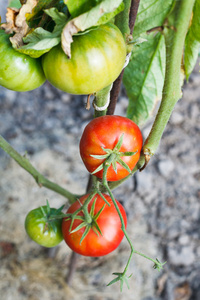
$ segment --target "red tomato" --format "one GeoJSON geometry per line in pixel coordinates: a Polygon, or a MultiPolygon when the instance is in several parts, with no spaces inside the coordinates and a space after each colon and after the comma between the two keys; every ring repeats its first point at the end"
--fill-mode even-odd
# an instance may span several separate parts
{"type": "MultiPolygon", "coordinates": [[[[110,207],[106,204],[102,198],[97,194],[93,198],[89,204],[88,208],[89,212],[93,203],[96,198],[94,213],[95,216],[101,208],[105,205],[104,209],[98,217],[97,222],[100,228],[102,235],[99,232],[98,236],[91,228],[85,238],[80,242],[86,227],[84,227],[75,232],[71,233],[69,232],[71,221],[71,219],[66,221],[66,218],[63,219],[62,224],[62,231],[64,239],[68,246],[75,252],[85,256],[91,256],[95,257],[102,256],[106,255],[114,250],[118,247],[124,236],[124,234],[121,228],[121,222],[119,216],[115,207],[109,195],[104,194],[104,196],[109,203],[111,204],[110,207]]],[[[88,195],[84,195],[77,201],[70,206],[67,213],[73,213],[80,208],[80,203],[83,204],[86,199],[87,199],[88,195]]],[[[118,206],[122,215],[126,227],[127,221],[126,212],[121,204],[117,201],[118,206]]],[[[82,221],[77,219],[75,219],[71,230],[74,230],[82,221]]],[[[83,216],[82,210],[78,215],[83,216]]]]}
{"type": "MultiPolygon", "coordinates": [[[[134,122],[127,118],[120,116],[112,116],[108,115],[93,119],[85,128],[80,141],[80,154],[85,165],[88,171],[92,173],[102,164],[105,159],[98,159],[91,156],[92,155],[103,155],[107,153],[101,147],[108,149],[113,149],[119,140],[123,133],[123,142],[119,152],[138,152],[131,156],[122,156],[120,157],[128,166],[132,171],[139,159],[143,141],[141,132],[138,126],[134,122]]],[[[126,177],[129,173],[124,167],[117,163],[117,172],[114,170],[112,165],[108,168],[107,177],[107,181],[116,181],[126,177]]],[[[99,178],[103,178],[103,170],[93,174],[99,178]]]]}

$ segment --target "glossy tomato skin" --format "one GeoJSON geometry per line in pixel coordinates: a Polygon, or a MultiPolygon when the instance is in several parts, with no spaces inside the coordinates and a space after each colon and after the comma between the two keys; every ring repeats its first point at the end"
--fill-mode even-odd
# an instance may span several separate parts
{"type": "Polygon", "coordinates": [[[71,45],[71,58],[69,60],[59,44],[43,56],[43,68],[46,76],[50,83],[59,89],[72,94],[91,94],[98,91],[112,83],[119,75],[123,67],[126,56],[126,46],[122,35],[119,29],[113,24],[109,23],[93,29],[82,35],[77,36],[73,36],[73,42],[71,45]]]}
{"type": "MultiPolygon", "coordinates": [[[[122,156],[121,158],[129,167],[132,171],[139,159],[142,146],[143,140],[141,132],[139,128],[134,122],[127,118],[120,116],[112,116],[108,115],[93,119],[85,128],[80,141],[80,154],[83,161],[87,169],[90,173],[94,172],[99,165],[103,163],[104,160],[99,159],[91,157],[91,155],[101,155],[105,154],[101,147],[108,149],[113,149],[117,143],[121,135],[124,134],[123,143],[120,149],[120,152],[138,152],[132,156],[122,156]]],[[[117,174],[114,170],[112,166],[109,167],[107,174],[107,181],[116,181],[124,178],[129,175],[128,171],[123,167],[117,163],[117,174]]],[[[103,178],[103,170],[93,174],[99,178],[103,178]]]]}
{"type": "MultiPolygon", "coordinates": [[[[122,240],[124,236],[124,234],[121,228],[121,222],[118,214],[111,199],[108,195],[104,194],[104,196],[111,205],[110,207],[106,204],[97,221],[102,233],[102,234],[97,235],[91,228],[88,234],[83,240],[80,245],[80,241],[85,229],[85,227],[73,233],[69,233],[69,231],[71,220],[65,221],[67,220],[63,219],[62,228],[63,236],[65,241],[70,248],[77,253],[86,256],[97,257],[106,255],[113,251],[118,247],[122,240]]],[[[103,199],[99,195],[95,195],[89,205],[89,212],[95,198],[96,199],[95,208],[95,214],[102,208],[105,203],[103,199]]],[[[77,201],[71,205],[67,212],[68,213],[72,213],[76,211],[80,206],[79,200],[83,204],[86,199],[89,195],[85,195],[77,201]]],[[[127,221],[126,213],[122,205],[117,201],[117,204],[121,212],[126,227],[127,221]]],[[[74,224],[73,222],[72,230],[76,228],[82,221],[75,219],[74,224]]],[[[81,211],[78,215],[83,215],[81,211]]]]}
{"type": "Polygon", "coordinates": [[[37,88],[43,84],[46,79],[42,67],[40,59],[34,59],[27,55],[18,52],[14,50],[9,39],[9,35],[4,32],[4,31],[0,29],[0,85],[1,85],[8,89],[21,92],[29,91],[37,88]]]}
{"type": "MultiPolygon", "coordinates": [[[[44,230],[46,229],[46,221],[44,216],[40,207],[30,211],[27,215],[25,221],[25,228],[27,233],[31,239],[40,245],[41,245],[48,248],[53,247],[59,244],[63,239],[61,226],[62,224],[62,219],[57,220],[53,221],[54,223],[54,231],[52,227],[51,228],[50,226],[48,230],[44,230]]],[[[57,209],[51,208],[51,214],[56,213],[57,209]]],[[[43,206],[45,213],[47,213],[47,206],[43,206]]]]}

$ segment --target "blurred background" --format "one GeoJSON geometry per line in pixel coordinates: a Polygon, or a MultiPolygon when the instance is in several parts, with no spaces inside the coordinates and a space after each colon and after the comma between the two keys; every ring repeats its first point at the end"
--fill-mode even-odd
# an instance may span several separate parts
{"type": "MultiPolygon", "coordinates": [[[[114,195],[125,207],[128,217],[128,232],[137,250],[167,263],[161,272],[154,270],[151,262],[134,255],[128,272],[133,274],[129,281],[130,289],[125,288],[120,294],[119,283],[106,287],[107,283],[113,279],[112,273],[122,271],[129,254],[129,247],[125,239],[117,250],[107,256],[99,258],[77,257],[75,273],[67,283],[67,278],[70,269],[71,251],[63,242],[52,251],[38,245],[29,239],[24,228],[24,222],[26,215],[30,210],[46,203],[47,198],[52,207],[68,206],[66,199],[49,190],[39,187],[31,176],[22,169],[0,149],[0,287],[1,300],[28,300],[73,299],[98,300],[200,300],[200,79],[199,61],[188,83],[184,84],[183,97],[176,106],[166,129],[158,151],[144,171],[139,172],[114,191],[114,195]]],[[[86,97],[69,95],[56,89],[46,82],[43,86],[31,92],[19,93],[0,87],[0,134],[22,155],[26,154],[36,169],[51,180],[75,193],[85,193],[88,177],[88,173],[81,161],[78,146],[81,134],[85,126],[93,118],[93,111],[85,109],[86,97]]],[[[122,87],[115,114],[125,115],[128,100],[122,87]]],[[[0,0],[0,14],[4,20],[7,1],[0,0]]],[[[153,119],[142,130],[144,138],[149,134],[153,119]]]]}

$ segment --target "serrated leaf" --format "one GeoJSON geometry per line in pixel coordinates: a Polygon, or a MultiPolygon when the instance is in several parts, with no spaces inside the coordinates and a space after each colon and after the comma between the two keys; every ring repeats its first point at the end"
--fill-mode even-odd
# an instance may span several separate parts
{"type": "Polygon", "coordinates": [[[141,0],[140,3],[136,20],[134,28],[133,36],[134,38],[139,36],[140,34],[145,32],[153,28],[158,26],[162,26],[167,16],[171,9],[174,2],[174,0],[141,0]]]}
{"type": "Polygon", "coordinates": [[[198,57],[200,46],[200,0],[196,0],[193,11],[193,15],[192,22],[186,37],[185,44],[184,63],[185,69],[186,79],[188,79],[195,66],[198,57]]]}
{"type": "Polygon", "coordinates": [[[156,34],[152,33],[149,35],[145,35],[145,37],[148,41],[135,48],[132,55],[131,60],[125,70],[123,80],[124,85],[129,99],[129,103],[127,111],[127,117],[131,119],[141,127],[151,116],[157,103],[161,98],[165,72],[165,44],[163,35],[159,33],[156,34]]]}
{"type": "Polygon", "coordinates": [[[28,42],[28,44],[15,49],[17,50],[17,51],[28,55],[34,58],[38,58],[39,57],[50,50],[52,48],[60,43],[60,37],[54,37],[51,33],[47,31],[42,28],[37,28],[30,34],[25,38],[24,39],[25,42],[28,42]]]}
{"type": "Polygon", "coordinates": [[[68,22],[64,28],[62,33],[61,40],[62,48],[63,50],[70,59],[71,55],[71,46],[70,46],[73,41],[72,36],[76,34],[80,31],[84,31],[89,28],[98,25],[102,24],[108,21],[108,19],[104,20],[102,17],[107,14],[112,14],[109,16],[113,18],[112,13],[116,11],[123,1],[121,0],[103,0],[103,1],[94,7],[93,7],[88,11],[82,14],[68,22]],[[99,24],[100,20],[101,18],[101,24],[100,22],[99,24]]]}

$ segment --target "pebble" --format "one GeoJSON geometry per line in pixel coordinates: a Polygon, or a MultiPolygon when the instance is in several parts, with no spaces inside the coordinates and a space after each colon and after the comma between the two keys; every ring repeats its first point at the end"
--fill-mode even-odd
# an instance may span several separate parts
{"type": "Polygon", "coordinates": [[[169,262],[173,265],[176,266],[186,266],[184,267],[194,264],[195,260],[195,255],[193,250],[191,246],[186,246],[180,249],[169,248],[168,251],[169,262]]]}
{"type": "Polygon", "coordinates": [[[173,161],[169,159],[164,159],[166,160],[160,160],[162,161],[158,162],[158,169],[160,174],[164,177],[168,177],[173,170],[174,170],[175,166],[173,161]]]}
{"type": "Polygon", "coordinates": [[[179,125],[180,124],[184,121],[184,117],[181,113],[174,111],[171,116],[170,120],[171,124],[175,125],[179,125]]]}

